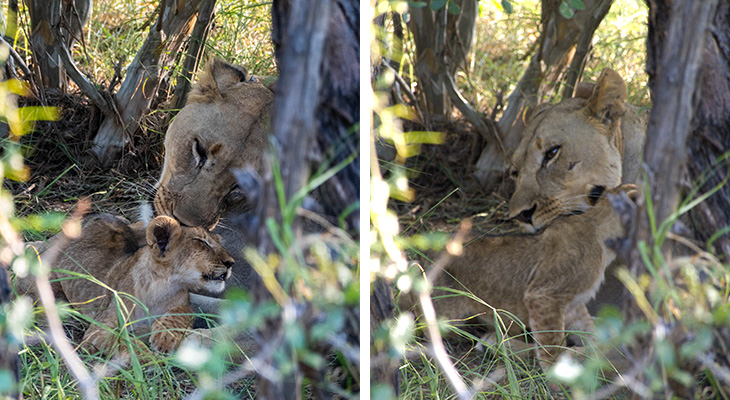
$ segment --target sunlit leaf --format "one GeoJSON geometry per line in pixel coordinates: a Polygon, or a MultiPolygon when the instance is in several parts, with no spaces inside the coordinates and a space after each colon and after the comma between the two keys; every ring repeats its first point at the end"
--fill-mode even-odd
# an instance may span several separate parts
{"type": "Polygon", "coordinates": [[[409,132],[404,133],[405,140],[407,144],[441,144],[444,142],[445,134],[442,132],[428,131],[413,131],[409,132]]]}
{"type": "Polygon", "coordinates": [[[21,96],[26,96],[28,93],[29,83],[15,79],[11,79],[5,82],[7,89],[12,93],[21,96]]]}

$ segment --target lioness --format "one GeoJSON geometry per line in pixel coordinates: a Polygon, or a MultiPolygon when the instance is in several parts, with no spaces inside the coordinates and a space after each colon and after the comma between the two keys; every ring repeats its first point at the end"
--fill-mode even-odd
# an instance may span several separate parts
{"type": "MultiPolygon", "coordinates": [[[[607,247],[605,240],[622,237],[624,233],[622,222],[614,210],[608,197],[625,193],[634,198],[636,191],[635,185],[623,185],[600,196],[587,199],[593,207],[583,214],[559,218],[542,231],[532,234],[484,237],[464,247],[462,255],[454,258],[434,282],[433,301],[437,316],[457,322],[475,316],[479,323],[490,325],[494,324],[493,309],[506,310],[528,324],[540,346],[536,350],[541,367],[546,368],[554,359],[564,338],[566,325],[575,329],[589,331],[593,329],[593,322],[584,304],[594,296],[604,277],[605,268],[615,259],[615,252],[607,247]],[[483,303],[463,295],[455,295],[441,287],[470,292],[483,303]]],[[[413,304],[412,299],[402,295],[401,306],[408,308],[413,304]]],[[[516,326],[512,325],[514,335],[520,333],[516,326]]]]}
{"type": "MultiPolygon", "coordinates": [[[[168,129],[165,138],[165,154],[163,168],[154,200],[156,214],[172,216],[186,226],[214,227],[221,215],[239,214],[247,208],[244,194],[239,191],[231,169],[251,167],[260,172],[262,155],[269,142],[271,112],[274,96],[272,91],[247,72],[243,67],[231,65],[216,59],[207,62],[205,71],[191,91],[186,105],[181,109],[168,129]]],[[[241,252],[245,240],[239,231],[223,226],[216,226],[214,231],[221,234],[223,246],[237,259],[230,285],[246,286],[250,279],[250,269],[242,259],[241,252]]]]}
{"type": "Polygon", "coordinates": [[[124,308],[132,313],[128,318],[137,334],[143,334],[151,328],[153,332],[150,338],[152,348],[159,351],[169,351],[175,348],[184,336],[183,330],[190,326],[192,310],[188,304],[188,291],[203,289],[212,292],[221,292],[231,273],[233,259],[222,247],[218,237],[201,228],[182,227],[174,218],[163,216],[154,218],[146,228],[146,245],[138,249],[138,238],[126,222],[114,216],[105,214],[84,226],[80,237],[70,242],[52,266],[53,291],[56,299],[66,299],[76,309],[105,326],[92,324],[85,333],[82,345],[91,352],[101,351],[105,354],[111,354],[116,344],[108,329],[118,327],[118,315],[113,296],[105,287],[134,296],[147,310],[122,294],[124,308]],[[89,275],[99,280],[100,284],[74,274],[89,275]],[[147,311],[153,318],[153,324],[146,319],[147,311]],[[62,271],[72,271],[72,275],[62,271]]]}
{"type": "Polygon", "coordinates": [[[509,215],[520,223],[526,231],[533,232],[545,226],[559,216],[586,210],[589,206],[588,194],[614,187],[622,183],[636,183],[639,176],[646,125],[646,118],[638,114],[637,108],[626,104],[627,91],[624,80],[613,70],[605,69],[600,76],[589,99],[577,98],[566,99],[557,104],[545,104],[538,107],[529,118],[523,137],[511,159],[511,174],[515,181],[515,191],[509,202],[509,215]]]}
{"type": "MultiPolygon", "coordinates": [[[[526,232],[532,232],[547,225],[557,217],[585,210],[590,206],[590,195],[623,183],[638,183],[646,128],[646,117],[639,115],[637,108],[625,103],[627,95],[625,81],[612,69],[605,69],[600,76],[589,97],[566,99],[557,104],[540,105],[528,120],[523,137],[511,159],[512,171],[516,186],[509,203],[509,216],[518,221],[526,232]]],[[[611,265],[604,285],[589,308],[594,311],[602,304],[609,303],[619,305],[621,301],[622,285],[613,275],[611,265]]],[[[567,246],[561,251],[570,251],[567,246]]]]}

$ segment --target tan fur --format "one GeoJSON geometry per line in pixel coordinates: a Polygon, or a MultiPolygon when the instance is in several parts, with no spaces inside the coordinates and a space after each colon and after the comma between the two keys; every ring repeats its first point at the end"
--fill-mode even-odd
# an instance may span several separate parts
{"type": "Polygon", "coordinates": [[[202,226],[210,228],[216,224],[221,213],[228,207],[240,206],[244,199],[241,193],[236,191],[236,183],[230,169],[251,166],[258,171],[264,150],[268,145],[273,92],[254,78],[242,67],[230,65],[215,59],[208,62],[204,73],[191,92],[186,105],[180,111],[168,129],[165,140],[165,155],[163,169],[154,203],[158,215],[169,215],[189,226],[202,226]]]}
{"type": "Polygon", "coordinates": [[[638,115],[636,108],[625,104],[626,88],[624,81],[614,70],[606,69],[602,73],[588,98],[577,98],[567,99],[555,105],[542,105],[537,108],[528,122],[522,139],[511,159],[516,186],[510,202],[510,217],[516,217],[526,231],[532,232],[547,225],[558,216],[586,210],[589,206],[588,194],[596,187],[612,188],[622,183],[635,183],[638,178],[647,119],[638,115]],[[545,153],[556,146],[560,148],[555,158],[547,159],[545,153]],[[526,219],[520,216],[533,209],[534,213],[526,219]]]}
{"type": "MultiPolygon", "coordinates": [[[[596,292],[603,279],[606,266],[615,259],[615,253],[606,246],[605,241],[623,236],[625,232],[605,193],[588,212],[574,216],[559,218],[538,234],[489,237],[481,238],[464,247],[462,255],[453,259],[433,283],[433,297],[436,314],[457,324],[494,324],[493,308],[508,311],[529,325],[538,344],[537,355],[543,368],[554,360],[565,337],[565,327],[586,331],[592,330],[593,324],[585,304],[596,292]],[[472,293],[479,301],[438,288],[449,288],[472,293]]],[[[635,195],[635,185],[625,185],[609,192],[610,196],[626,191],[631,197],[635,195]]],[[[412,299],[402,296],[401,306],[408,307],[413,304],[412,299]]],[[[513,323],[511,334],[521,333],[513,323]]]]}
{"type": "Polygon", "coordinates": [[[65,298],[73,307],[103,325],[92,324],[85,333],[83,346],[91,352],[102,351],[106,355],[125,350],[117,348],[117,338],[108,331],[119,325],[114,296],[103,286],[85,278],[63,272],[68,271],[78,274],[90,275],[117,292],[126,293],[137,299],[149,310],[150,320],[142,306],[120,295],[124,308],[132,314],[123,316],[139,336],[153,329],[150,341],[153,348],[160,351],[171,351],[184,338],[184,330],[191,325],[191,316],[173,314],[192,314],[188,299],[189,291],[203,289],[214,292],[222,292],[234,259],[222,248],[219,238],[202,228],[181,227],[174,219],[164,216],[153,219],[146,230],[146,244],[138,249],[138,238],[126,222],[106,214],[84,226],[80,237],[72,241],[52,267],[53,290],[57,298],[65,298]]]}

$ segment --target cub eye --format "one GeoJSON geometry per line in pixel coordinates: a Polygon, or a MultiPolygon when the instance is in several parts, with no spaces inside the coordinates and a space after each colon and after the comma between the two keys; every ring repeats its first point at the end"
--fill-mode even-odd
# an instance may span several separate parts
{"type": "Polygon", "coordinates": [[[206,150],[199,141],[195,139],[192,147],[193,161],[196,168],[202,168],[206,163],[208,159],[206,150]]]}
{"type": "Polygon", "coordinates": [[[249,78],[249,82],[255,82],[259,81],[255,78],[256,77],[252,75],[250,79],[249,78]]]}
{"type": "Polygon", "coordinates": [[[212,247],[205,239],[199,238],[194,238],[193,240],[203,243],[205,246],[211,249],[212,249],[212,247]]]}
{"type": "Polygon", "coordinates": [[[513,179],[517,179],[519,175],[519,171],[515,169],[511,169],[510,172],[510,177],[513,179]]]}
{"type": "Polygon", "coordinates": [[[557,145],[552,147],[544,153],[543,165],[555,158],[559,153],[561,148],[561,146],[557,145]]]}

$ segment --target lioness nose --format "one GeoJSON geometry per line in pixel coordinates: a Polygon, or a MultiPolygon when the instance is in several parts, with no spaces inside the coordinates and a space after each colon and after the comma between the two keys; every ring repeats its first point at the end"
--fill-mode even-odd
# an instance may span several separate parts
{"type": "Polygon", "coordinates": [[[223,260],[223,264],[226,268],[230,269],[233,266],[234,262],[233,260],[225,260],[224,262],[223,260]]]}
{"type": "Polygon", "coordinates": [[[532,217],[534,214],[536,210],[536,205],[533,205],[533,207],[529,209],[523,211],[516,216],[515,217],[517,220],[531,225],[532,223],[532,217]]]}

